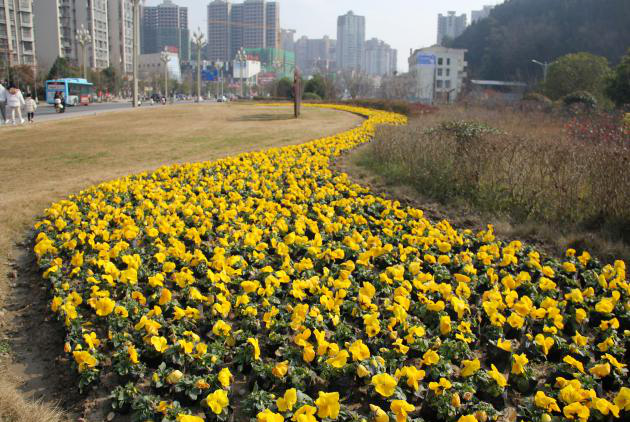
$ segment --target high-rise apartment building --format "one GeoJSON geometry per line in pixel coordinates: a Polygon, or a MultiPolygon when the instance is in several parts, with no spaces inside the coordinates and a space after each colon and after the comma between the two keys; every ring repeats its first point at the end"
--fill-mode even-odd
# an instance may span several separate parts
{"type": "Polygon", "coordinates": [[[215,0],[208,4],[207,10],[208,22],[207,32],[208,36],[207,55],[208,60],[213,61],[225,61],[230,53],[230,25],[229,23],[231,11],[231,4],[224,0],[215,0]]]}
{"type": "Polygon", "coordinates": [[[235,56],[237,51],[244,46],[244,33],[243,29],[244,21],[244,6],[243,2],[238,4],[233,4],[231,10],[229,21],[229,29],[228,27],[230,43],[229,53],[227,57],[220,58],[224,61],[231,61],[235,56]]]}
{"type": "Polygon", "coordinates": [[[281,36],[280,34],[281,39],[280,48],[283,50],[290,52],[295,52],[295,37],[296,31],[292,29],[281,29],[281,36]]]}
{"type": "Polygon", "coordinates": [[[279,3],[274,1],[258,0],[246,0],[242,3],[232,3],[228,0],[215,0],[208,5],[208,59],[215,61],[227,61],[232,60],[240,48],[268,48],[279,49],[281,44],[279,10],[279,3]]]}
{"type": "Polygon", "coordinates": [[[364,70],[368,75],[375,76],[391,76],[396,72],[397,66],[397,50],[391,48],[391,46],[381,40],[374,38],[365,42],[365,47],[364,70]]]}
{"type": "Polygon", "coordinates": [[[341,70],[349,69],[350,70],[362,70],[363,64],[365,37],[365,17],[356,15],[351,10],[345,15],[338,17],[337,30],[337,46],[336,50],[337,56],[337,68],[341,70]]]}
{"type": "Polygon", "coordinates": [[[280,34],[281,32],[280,23],[279,2],[267,2],[265,8],[265,26],[266,32],[265,47],[268,48],[279,49],[281,44],[281,38],[280,34]]]}
{"type": "Polygon", "coordinates": [[[311,75],[320,72],[327,72],[335,70],[336,66],[336,49],[337,41],[326,36],[320,39],[310,39],[305,36],[303,36],[295,42],[296,64],[304,75],[311,75]]]}
{"type": "Polygon", "coordinates": [[[35,50],[33,30],[33,12],[30,0],[5,0],[0,2],[0,55],[1,59],[11,66],[18,65],[35,65],[35,50]]]}
{"type": "Polygon", "coordinates": [[[172,0],[163,0],[163,3],[157,6],[142,8],[142,33],[141,37],[142,41],[141,50],[142,54],[151,54],[161,52],[167,47],[173,47],[177,48],[181,62],[188,62],[190,59],[190,34],[188,26],[188,11],[187,7],[181,7],[173,3],[172,0]]]}
{"type": "MultiPolygon", "coordinates": [[[[248,48],[258,48],[266,46],[266,15],[265,0],[246,0],[243,4],[243,16],[241,25],[243,33],[243,47],[248,48]]],[[[238,25],[238,22],[234,22],[235,26],[238,25]]]]}
{"type": "Polygon", "coordinates": [[[108,6],[110,57],[110,64],[124,74],[133,72],[133,5],[132,0],[109,0],[108,6]]]}
{"type": "Polygon", "coordinates": [[[110,58],[108,16],[108,0],[87,0],[75,2],[68,0],[35,0],[33,4],[35,39],[38,65],[46,69],[51,67],[58,57],[66,58],[75,65],[82,65],[81,48],[76,39],[76,32],[83,26],[90,34],[91,42],[86,44],[88,67],[99,69],[107,68],[110,64],[110,58]]]}
{"type": "Polygon", "coordinates": [[[471,22],[474,23],[489,16],[491,11],[494,7],[493,5],[486,5],[480,10],[475,10],[471,11],[471,22]]]}
{"type": "Polygon", "coordinates": [[[438,24],[437,45],[443,45],[445,39],[453,40],[463,33],[467,26],[467,15],[464,14],[457,16],[455,11],[449,11],[447,15],[439,14],[438,17],[438,24]]]}

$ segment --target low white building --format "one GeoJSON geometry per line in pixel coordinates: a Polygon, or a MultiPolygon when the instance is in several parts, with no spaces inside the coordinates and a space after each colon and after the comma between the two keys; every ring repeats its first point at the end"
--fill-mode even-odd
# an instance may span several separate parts
{"type": "Polygon", "coordinates": [[[250,79],[258,75],[261,71],[261,62],[256,60],[249,60],[243,61],[236,60],[232,62],[233,74],[234,79],[250,79]]]}
{"type": "Polygon", "coordinates": [[[410,95],[414,100],[426,103],[443,102],[451,102],[456,100],[461,93],[466,73],[467,62],[465,60],[466,49],[454,49],[436,45],[431,47],[424,48],[413,51],[409,59],[409,70],[415,80],[415,91],[410,95]]]}
{"type": "MultiPolygon", "coordinates": [[[[147,54],[143,54],[139,56],[138,68],[140,78],[145,79],[158,75],[163,78],[164,76],[164,63],[162,60],[162,51],[161,53],[147,54]]],[[[182,79],[181,68],[178,54],[173,52],[165,51],[169,59],[167,64],[169,79],[173,79],[181,83],[182,79]]]]}

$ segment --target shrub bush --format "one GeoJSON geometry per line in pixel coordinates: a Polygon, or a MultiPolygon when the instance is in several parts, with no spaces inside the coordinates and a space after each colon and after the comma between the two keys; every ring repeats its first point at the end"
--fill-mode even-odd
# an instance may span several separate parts
{"type": "Polygon", "coordinates": [[[546,96],[540,93],[532,92],[528,92],[530,93],[525,94],[522,99],[524,101],[530,101],[543,103],[548,104],[552,104],[552,101],[546,96]]]}
{"type": "Polygon", "coordinates": [[[318,94],[311,92],[305,92],[303,95],[303,100],[307,100],[307,101],[311,100],[316,101],[321,101],[322,99],[318,94]]]}
{"type": "Polygon", "coordinates": [[[567,107],[582,106],[588,109],[592,109],[596,108],[598,103],[596,98],[590,93],[586,91],[577,91],[564,96],[562,99],[563,104],[567,107]]]}
{"type": "Polygon", "coordinates": [[[412,103],[407,101],[401,100],[375,99],[356,99],[342,102],[342,104],[353,105],[361,107],[366,107],[386,111],[394,112],[408,116],[419,116],[425,114],[431,113],[437,110],[437,108],[432,106],[419,103],[412,103]]]}
{"type": "MultiPolygon", "coordinates": [[[[551,224],[605,227],[630,227],[630,174],[627,170],[630,154],[628,143],[610,142],[575,142],[584,139],[580,130],[575,137],[527,137],[515,135],[470,122],[450,121],[436,125],[434,129],[427,130],[426,125],[420,121],[406,127],[380,128],[368,154],[368,163],[390,179],[410,183],[420,192],[442,201],[449,202],[462,199],[481,210],[511,216],[517,221],[537,221],[551,224]]],[[[630,244],[630,230],[617,230],[616,234],[630,244]]],[[[621,129],[617,126],[617,139],[621,139],[621,129]]],[[[607,130],[602,126],[602,130],[600,135],[607,130]]]]}

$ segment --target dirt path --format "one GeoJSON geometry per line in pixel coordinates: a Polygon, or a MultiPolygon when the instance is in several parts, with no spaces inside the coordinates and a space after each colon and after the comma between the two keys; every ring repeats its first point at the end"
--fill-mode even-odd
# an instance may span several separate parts
{"type": "MultiPolygon", "coordinates": [[[[94,184],[126,175],[154,169],[165,164],[212,160],[237,153],[302,142],[342,131],[358,125],[361,117],[332,110],[307,108],[299,121],[290,118],[289,109],[241,105],[232,105],[221,108],[191,105],[178,107],[109,114],[63,122],[42,123],[37,126],[3,130],[0,144],[0,421],[54,421],[49,403],[57,403],[70,414],[70,420],[76,420],[81,415],[92,415],[87,420],[103,420],[106,415],[100,413],[99,401],[87,400],[79,393],[63,352],[64,331],[58,322],[50,319],[48,290],[35,268],[30,229],[37,217],[50,203],[94,184]],[[36,406],[25,398],[45,399],[46,405],[36,406]]],[[[91,397],[101,397],[108,392],[92,392],[91,397]]]]}

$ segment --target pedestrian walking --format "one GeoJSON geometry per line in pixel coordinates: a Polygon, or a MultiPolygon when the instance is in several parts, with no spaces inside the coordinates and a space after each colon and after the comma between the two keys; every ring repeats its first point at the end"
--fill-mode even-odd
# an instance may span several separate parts
{"type": "Polygon", "coordinates": [[[25,110],[27,114],[27,118],[29,123],[33,123],[35,111],[37,110],[37,103],[33,97],[32,98],[31,94],[27,94],[25,101],[25,110]]]}
{"type": "Polygon", "coordinates": [[[11,122],[14,126],[16,123],[16,116],[19,121],[22,125],[25,121],[22,117],[21,109],[25,104],[25,102],[21,91],[14,86],[10,86],[7,97],[7,107],[8,115],[11,119],[11,122]]]}
{"type": "Polygon", "coordinates": [[[7,90],[1,80],[0,82],[0,125],[1,125],[5,124],[6,120],[6,110],[7,94],[7,90]]]}

